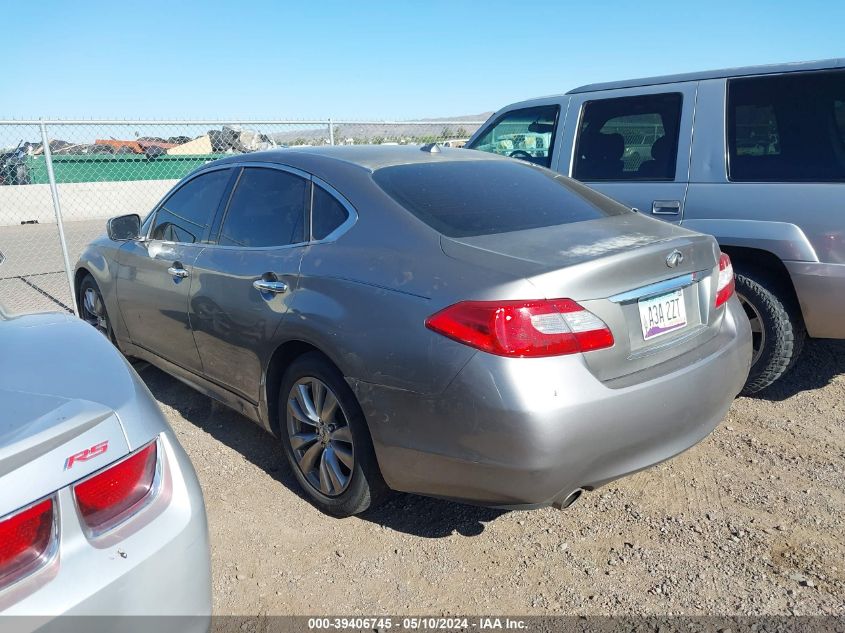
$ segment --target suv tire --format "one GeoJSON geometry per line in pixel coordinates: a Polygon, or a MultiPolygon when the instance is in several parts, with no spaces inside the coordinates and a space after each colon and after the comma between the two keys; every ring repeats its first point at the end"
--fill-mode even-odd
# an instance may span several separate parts
{"type": "Polygon", "coordinates": [[[752,270],[743,270],[736,273],[736,292],[751,322],[755,348],[750,373],[742,392],[743,395],[751,395],[766,388],[786,373],[795,363],[803,347],[806,332],[800,310],[788,291],[771,274],[752,270]]]}

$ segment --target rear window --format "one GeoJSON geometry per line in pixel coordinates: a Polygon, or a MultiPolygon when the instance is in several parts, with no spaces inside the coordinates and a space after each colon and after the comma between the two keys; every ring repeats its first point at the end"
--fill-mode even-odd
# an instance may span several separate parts
{"type": "Polygon", "coordinates": [[[838,70],[734,79],[728,82],[728,124],[729,176],[731,181],[762,182],[845,182],[845,71],[838,70]]]}
{"type": "Polygon", "coordinates": [[[449,237],[464,237],[503,233],[572,223],[600,218],[626,212],[611,207],[607,210],[597,207],[577,193],[565,177],[517,161],[463,161],[402,165],[378,169],[373,176],[375,182],[390,196],[411,213],[439,232],[449,237]]]}

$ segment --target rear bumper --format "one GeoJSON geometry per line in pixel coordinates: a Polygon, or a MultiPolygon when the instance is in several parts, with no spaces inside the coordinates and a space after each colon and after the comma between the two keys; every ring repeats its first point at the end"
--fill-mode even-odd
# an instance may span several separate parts
{"type": "Polygon", "coordinates": [[[811,337],[845,339],[845,268],[845,264],[836,264],[805,262],[784,262],[792,280],[801,308],[808,333],[811,337]]]}
{"type": "Polygon", "coordinates": [[[59,558],[19,586],[14,585],[0,595],[0,629],[14,631],[43,630],[104,630],[209,631],[211,610],[211,580],[208,532],[202,493],[188,457],[168,430],[158,440],[166,457],[163,487],[156,500],[118,529],[121,538],[106,538],[93,542],[87,539],[79,523],[69,487],[60,491],[58,497],[61,520],[59,558]]]}
{"type": "Polygon", "coordinates": [[[581,356],[534,359],[507,359],[480,353],[474,356],[439,398],[361,383],[354,384],[368,420],[382,474],[390,487],[399,490],[486,505],[510,507],[547,505],[562,500],[578,487],[593,488],[669,458],[700,442],[719,423],[747,378],[751,355],[750,325],[736,299],[731,300],[720,334],[698,349],[661,366],[656,376],[626,387],[600,382],[589,372],[581,356]]]}

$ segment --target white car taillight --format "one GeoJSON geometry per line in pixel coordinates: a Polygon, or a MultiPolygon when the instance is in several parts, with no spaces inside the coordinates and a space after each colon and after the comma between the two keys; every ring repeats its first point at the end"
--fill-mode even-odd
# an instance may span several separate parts
{"type": "Polygon", "coordinates": [[[157,442],[154,441],[114,464],[110,465],[77,483],[73,487],[73,493],[80,517],[89,530],[96,535],[116,526],[142,507],[152,494],[157,470],[157,442]]]}
{"type": "Polygon", "coordinates": [[[55,528],[55,503],[52,496],[6,516],[0,519],[0,589],[34,572],[47,561],[49,552],[57,535],[55,528]]]}
{"type": "Polygon", "coordinates": [[[727,254],[721,252],[719,262],[719,275],[717,285],[717,291],[715,303],[715,307],[719,307],[725,303],[734,294],[735,288],[735,283],[734,274],[731,261],[727,254]]]}
{"type": "Polygon", "coordinates": [[[548,300],[484,301],[467,301],[454,304],[429,317],[425,323],[429,329],[462,343],[492,354],[510,357],[538,357],[564,355],[611,347],[614,343],[613,335],[607,325],[597,316],[569,298],[548,300]]]}

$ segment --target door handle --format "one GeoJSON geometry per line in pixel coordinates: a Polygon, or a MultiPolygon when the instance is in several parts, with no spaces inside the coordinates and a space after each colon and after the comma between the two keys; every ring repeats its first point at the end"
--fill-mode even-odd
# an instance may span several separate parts
{"type": "Polygon", "coordinates": [[[260,292],[265,293],[281,294],[288,290],[288,286],[285,282],[276,280],[267,280],[262,278],[254,281],[253,283],[253,287],[260,292]]]}
{"type": "Polygon", "coordinates": [[[682,203],[678,200],[654,200],[652,207],[652,213],[660,215],[679,215],[682,203]]]}
{"type": "Polygon", "coordinates": [[[167,271],[171,276],[178,278],[185,278],[189,277],[190,273],[186,270],[177,264],[168,268],[167,271]]]}

